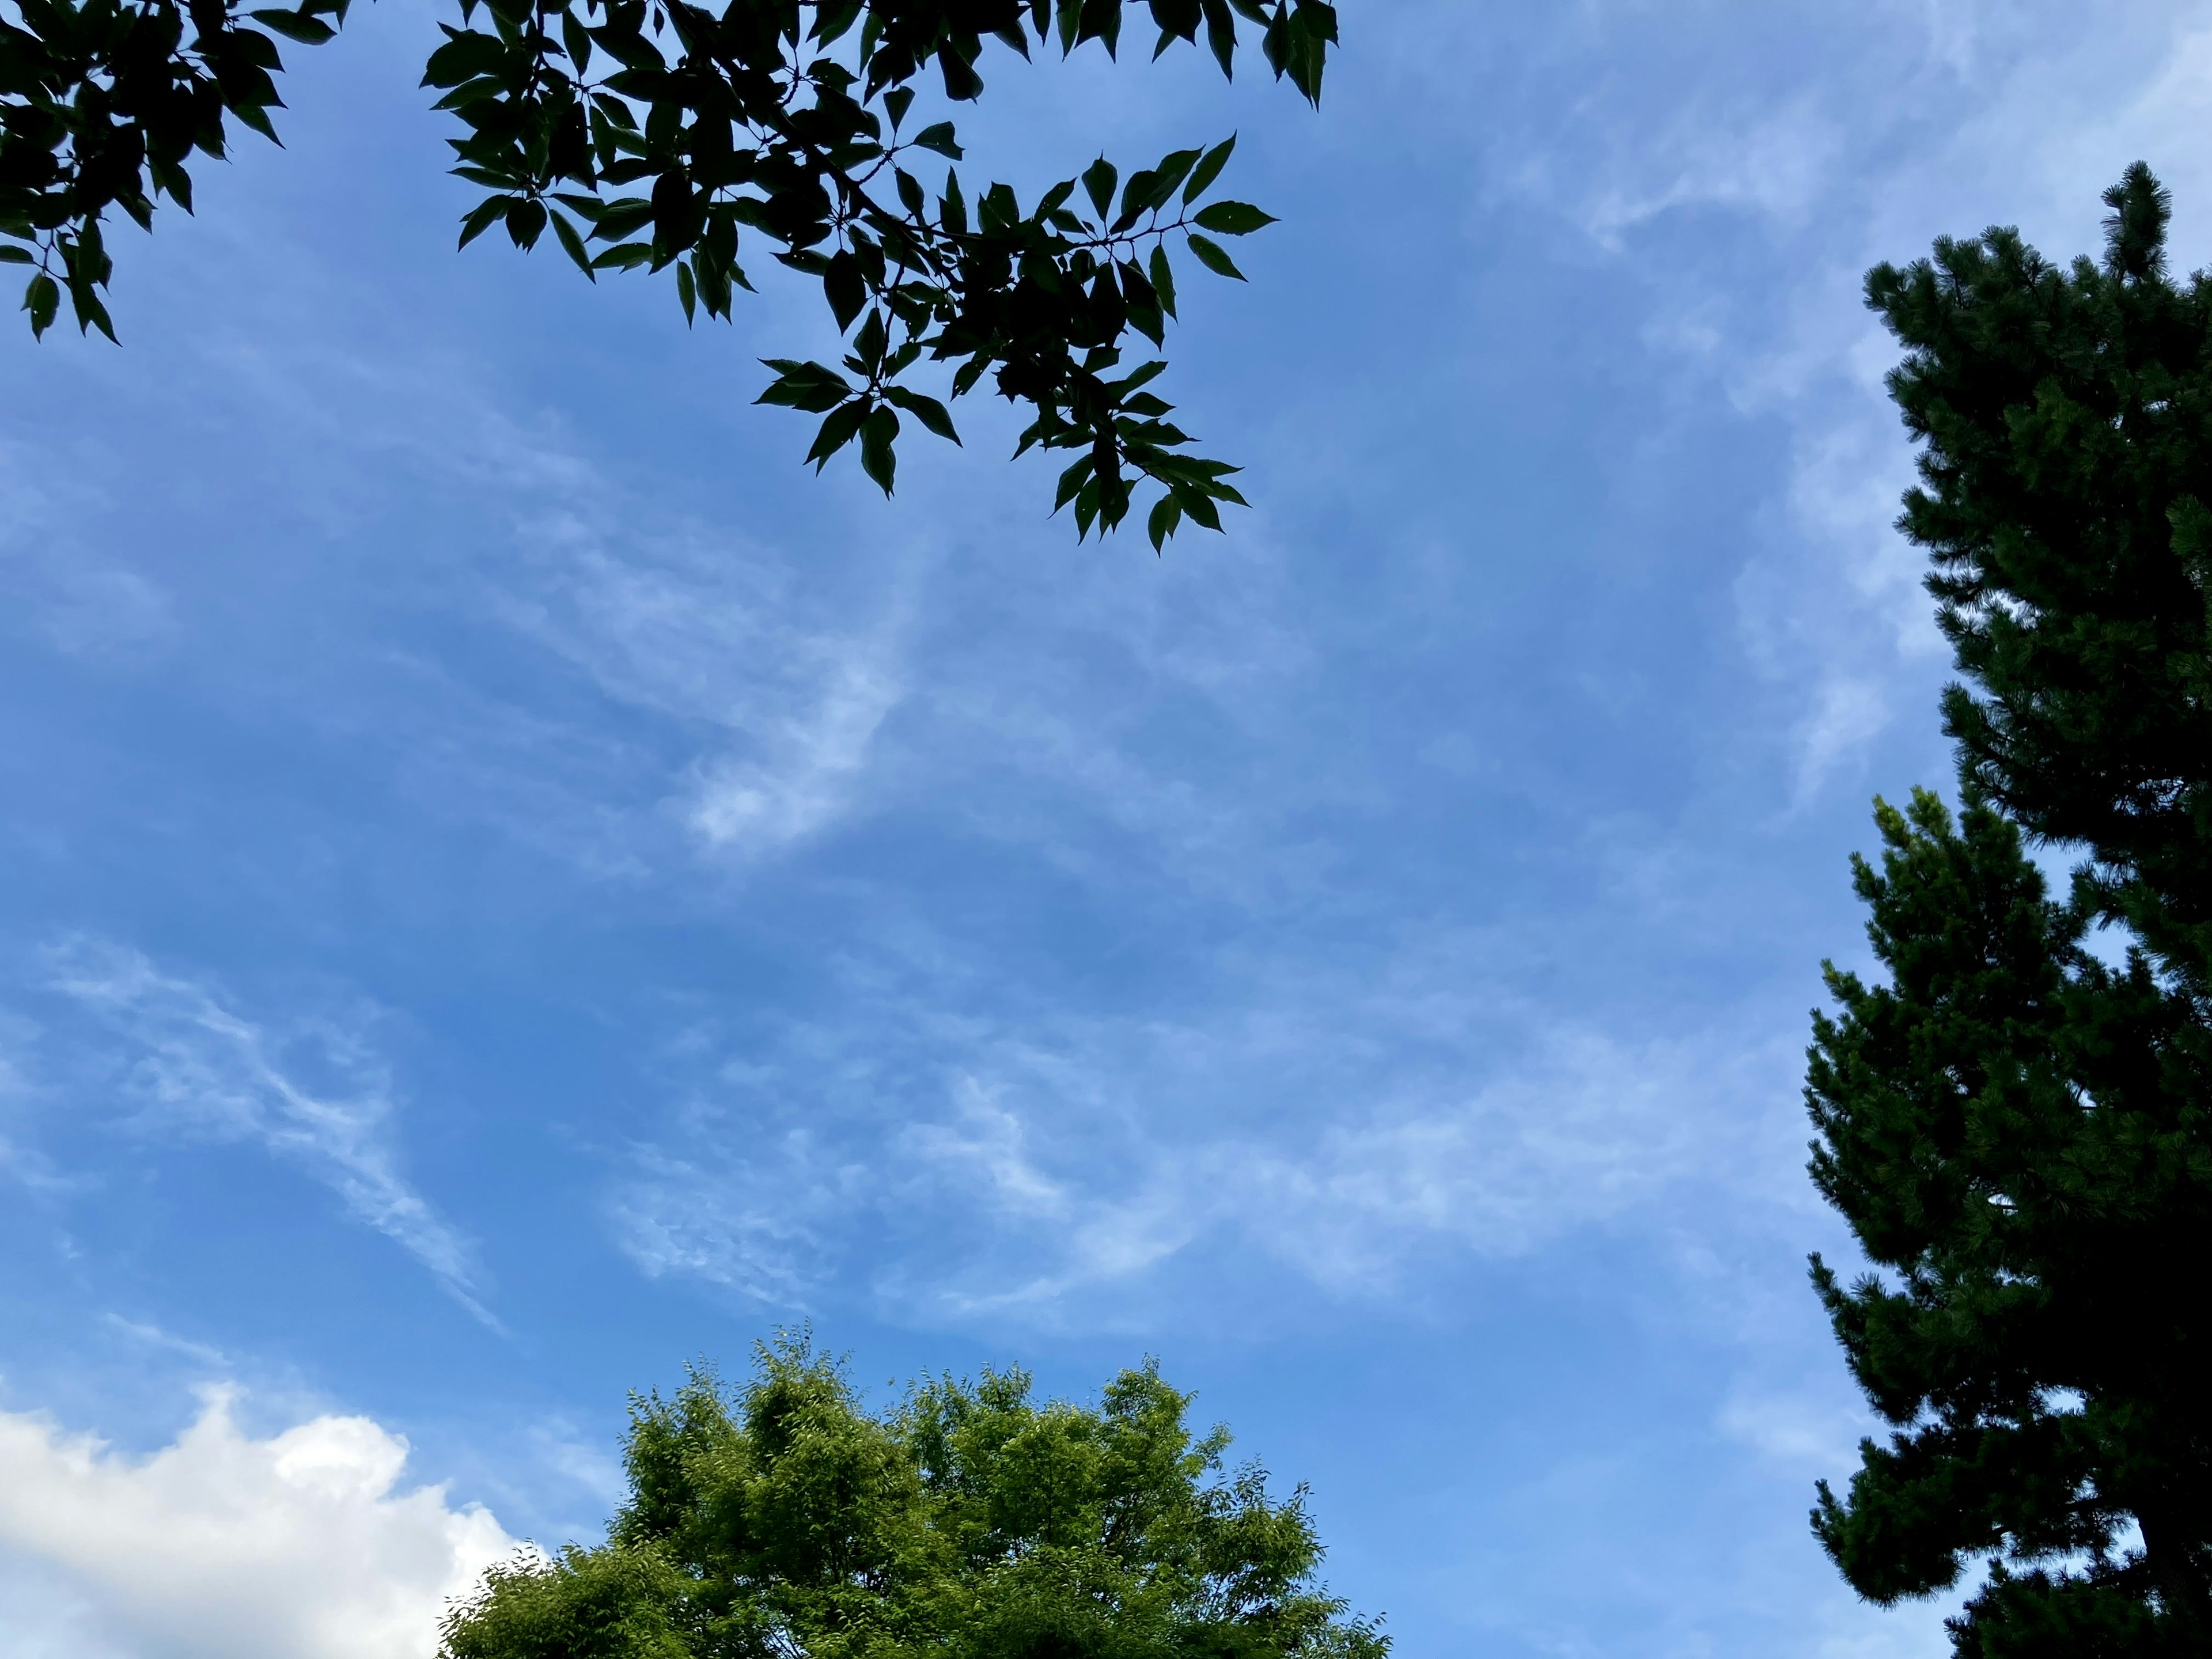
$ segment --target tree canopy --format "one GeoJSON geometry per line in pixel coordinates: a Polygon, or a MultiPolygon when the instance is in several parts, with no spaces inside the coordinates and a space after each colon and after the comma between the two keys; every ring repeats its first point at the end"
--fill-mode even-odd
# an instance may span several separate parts
{"type": "MultiPolygon", "coordinates": [[[[1209,198],[1235,141],[1178,150],[1127,173],[1103,156],[1024,206],[1006,183],[924,183],[922,159],[963,160],[953,122],[908,122],[926,80],[955,104],[980,96],[987,42],[1014,53],[1120,45],[1125,0],[728,0],[720,11],[689,0],[463,0],[422,77],[458,124],[455,173],[487,192],[462,223],[463,246],[495,225],[525,251],[547,236],[588,278],[637,269],[669,272],[684,313],[730,319],[751,246],[818,283],[848,350],[838,365],[775,358],[763,400],[823,416],[807,459],[818,466],[857,439],[863,470],[889,493],[903,416],[957,443],[947,404],[915,384],[918,365],[945,365],[953,399],[984,381],[1031,415],[1018,447],[1071,452],[1054,504],[1072,507],[1080,535],[1121,522],[1141,481],[1158,488],[1146,526],[1156,549],[1187,519],[1218,530],[1220,503],[1243,503],[1224,463],[1197,457],[1153,386],[1164,360],[1124,364],[1136,341],[1158,348],[1177,309],[1173,242],[1211,272],[1242,279],[1223,243],[1273,222],[1250,204],[1209,198]]],[[[111,206],[149,228],[160,197],[192,209],[191,157],[226,155],[232,120],[274,140],[281,37],[311,46],[335,38],[350,0],[313,0],[242,13],[236,0],[0,0],[0,262],[32,266],[22,304],[41,335],[67,298],[81,328],[115,335],[102,295],[112,270],[102,221],[111,206]]],[[[1239,57],[1241,17],[1272,70],[1316,104],[1337,20],[1328,0],[1147,0],[1157,55],[1201,37],[1226,76],[1239,57]]]]}
{"type": "Polygon", "coordinates": [[[2139,164],[2110,192],[2106,258],[2053,266],[2007,229],[1936,245],[1934,259],[1871,273],[1869,298],[1908,350],[1889,385],[1924,453],[1900,526],[1934,556],[1929,586],[1965,678],[1942,703],[1961,760],[1962,814],[1918,791],[1906,811],[1879,805],[1882,865],[1855,864],[1884,986],[1827,968],[1835,1016],[1816,1015],[1807,1095],[1818,1132],[1812,1171],[1877,1269],[1849,1285],[1816,1256],[1813,1273],[1856,1377],[1892,1433],[1868,1443],[1844,1498],[1821,1486],[1814,1528],[1852,1585],[1879,1602],[1944,1589],[1981,1559],[1989,1574],[1951,1627],[1958,1652],[1978,1659],[2202,1654],[2212,1642],[2212,1307],[2199,1279],[2212,1239],[2212,986],[2207,980],[2212,842],[2207,633],[2212,489],[2212,283],[2166,270],[2166,194],[2139,164]],[[2071,849],[2084,858],[2063,900],[2051,895],[2027,842],[2071,849]]]}
{"type": "Polygon", "coordinates": [[[1168,1386],[1152,1364],[1118,1375],[1094,1406],[1038,1401],[1024,1371],[985,1372],[979,1380],[925,1379],[885,1413],[866,1411],[843,1369],[798,1336],[757,1347],[752,1376],[734,1389],[700,1369],[672,1396],[634,1396],[625,1460],[630,1492],[602,1546],[526,1554],[491,1571],[476,1597],[452,1608],[444,1630],[443,1659],[1385,1659],[1389,1640],[1314,1583],[1322,1552],[1302,1487],[1277,1500],[1256,1465],[1225,1470],[1226,1431],[1194,1437],[1185,1421],[1191,1397],[1168,1386]]]}

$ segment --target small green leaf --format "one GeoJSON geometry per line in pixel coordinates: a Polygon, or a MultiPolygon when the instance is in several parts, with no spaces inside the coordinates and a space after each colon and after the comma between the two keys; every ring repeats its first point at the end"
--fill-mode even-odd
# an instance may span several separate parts
{"type": "Polygon", "coordinates": [[[1090,480],[1095,467],[1094,459],[1087,454],[1065,469],[1058,483],[1053,510],[1054,514],[1077,496],[1090,480]]]}
{"type": "Polygon", "coordinates": [[[982,80],[968,60],[949,42],[938,50],[937,58],[947,98],[954,101],[968,101],[978,98],[983,88],[982,80]]]}
{"type": "Polygon", "coordinates": [[[554,211],[550,218],[557,240],[564,251],[590,280],[596,282],[592,261],[578,231],[565,215],[554,211]]]}
{"type": "Polygon", "coordinates": [[[1201,158],[1201,150],[1187,149],[1171,153],[1164,158],[1155,171],[1159,181],[1157,187],[1158,200],[1164,204],[1184,181],[1192,169],[1201,158]]]}
{"type": "Polygon", "coordinates": [[[859,258],[847,249],[832,256],[823,275],[823,289],[841,334],[849,327],[866,303],[866,285],[859,258]]]}
{"type": "Polygon", "coordinates": [[[882,360],[888,345],[888,332],[881,309],[873,309],[854,338],[854,354],[863,367],[863,370],[872,374],[882,360]]]}
{"type": "Polygon", "coordinates": [[[1236,43],[1235,21],[1229,0],[1203,0],[1203,8],[1209,43],[1225,77],[1233,77],[1233,63],[1236,43]]]}
{"type": "Polygon", "coordinates": [[[527,251],[534,247],[547,222],[547,210],[543,201],[520,198],[512,202],[505,211],[506,228],[514,245],[527,251]]]}
{"type": "Polygon", "coordinates": [[[818,473],[831,457],[854,436],[871,408],[865,398],[856,398],[831,411],[823,421],[805,459],[815,465],[818,473]]]}
{"type": "Polygon", "coordinates": [[[867,414],[860,427],[862,470],[889,497],[893,492],[896,467],[894,443],[900,427],[896,414],[888,406],[879,406],[867,414]]]}
{"type": "Polygon", "coordinates": [[[1119,172],[1114,165],[1102,156],[1081,174],[1082,182],[1099,216],[1103,218],[1110,210],[1119,172]]]}
{"type": "Polygon", "coordinates": [[[791,407],[809,412],[828,413],[851,396],[852,387],[833,370],[817,362],[787,360],[763,360],[767,366],[777,371],[778,378],[757,398],[757,403],[791,407]]]}
{"type": "Polygon", "coordinates": [[[118,343],[109,315],[98,296],[88,289],[72,292],[72,305],[82,333],[95,326],[112,343],[118,343]]]}
{"type": "Polygon", "coordinates": [[[1149,258],[1149,275],[1164,314],[1170,319],[1176,318],[1176,291],[1170,263],[1163,243],[1155,246],[1149,258]]]}
{"type": "Polygon", "coordinates": [[[0,244],[0,263],[23,264],[30,264],[37,263],[33,255],[26,249],[10,245],[0,244]]]}
{"type": "Polygon", "coordinates": [[[592,51],[589,33],[582,20],[572,11],[563,10],[562,24],[563,43],[580,76],[587,70],[592,51]]]}
{"type": "Polygon", "coordinates": [[[1121,210],[1110,228],[1117,234],[1136,221],[1143,213],[1163,199],[1167,192],[1160,191],[1155,197],[1159,176],[1151,170],[1140,170],[1130,176],[1123,191],[1121,210]]]}
{"type": "Polygon", "coordinates": [[[501,217],[509,206],[509,198],[503,197],[491,197],[482,203],[465,218],[458,246],[464,248],[501,217]]]}
{"type": "Polygon", "coordinates": [[[958,445],[961,441],[949,413],[943,404],[935,399],[895,385],[886,389],[886,395],[892,403],[915,415],[928,430],[958,445]]]}
{"type": "Polygon", "coordinates": [[[927,204],[923,188],[919,180],[902,169],[895,169],[896,186],[900,201],[909,215],[917,220],[925,219],[927,204]]]}
{"type": "Polygon", "coordinates": [[[1186,204],[1194,202],[1218,178],[1230,158],[1237,141],[1235,134],[1207,151],[1197,163],[1185,185],[1182,198],[1186,204]]]}
{"type": "Polygon", "coordinates": [[[956,141],[954,124],[949,121],[935,123],[923,129],[912,142],[918,147],[928,149],[955,161],[963,159],[963,151],[956,141]]]}
{"type": "Polygon", "coordinates": [[[1193,252],[1203,264],[1218,274],[1240,281],[1246,280],[1226,252],[1208,238],[1194,232],[1189,234],[1187,240],[1193,252]]]}
{"type": "Polygon", "coordinates": [[[249,14],[254,20],[289,39],[306,45],[319,45],[334,38],[337,30],[303,11],[263,9],[249,14]]]}
{"type": "Polygon", "coordinates": [[[679,300],[686,314],[687,324],[696,323],[696,283],[689,262],[678,262],[676,267],[676,281],[679,300]]]}
{"type": "Polygon", "coordinates": [[[622,241],[651,222],[654,216],[653,204],[645,198],[624,198],[605,204],[595,216],[593,239],[609,241],[622,241]]]}
{"type": "Polygon", "coordinates": [[[1157,553],[1163,550],[1164,540],[1174,532],[1182,516],[1182,507],[1171,491],[1161,498],[1151,511],[1147,526],[1148,534],[1157,553]]]}
{"type": "Polygon", "coordinates": [[[1209,204],[1194,215],[1194,222],[1203,229],[1224,234],[1240,236],[1250,234],[1279,221],[1250,204],[1222,200],[1209,204]]]}
{"type": "Polygon", "coordinates": [[[884,104],[890,117],[891,126],[895,133],[916,95],[909,87],[896,87],[884,94],[884,104]]]}
{"type": "Polygon", "coordinates": [[[51,276],[41,271],[31,278],[27,287],[22,308],[27,311],[34,337],[41,337],[54,319],[59,302],[59,288],[51,276]]]}
{"type": "Polygon", "coordinates": [[[1222,530],[1218,512],[1212,500],[1206,491],[1185,489],[1181,494],[1182,504],[1190,518],[1203,527],[1218,532],[1222,530]]]}

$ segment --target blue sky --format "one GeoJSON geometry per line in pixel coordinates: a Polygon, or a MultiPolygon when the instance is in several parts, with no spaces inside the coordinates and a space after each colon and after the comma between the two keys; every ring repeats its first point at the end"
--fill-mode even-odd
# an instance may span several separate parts
{"type": "Polygon", "coordinates": [[[2177,251],[2201,261],[2212,200],[2212,5],[1352,5],[1321,113],[1255,75],[1226,88],[1196,59],[1000,68],[963,131],[977,168],[1025,185],[1239,131],[1232,185],[1284,221],[1248,246],[1249,287],[1189,280],[1169,393],[1256,503],[1220,537],[1077,544],[1000,410],[963,407],[964,450],[913,443],[889,504],[844,464],[807,474],[800,421],[754,406],[761,356],[819,353],[818,299],[776,283],[726,327],[687,331],[667,291],[452,238],[466,201],[415,80],[437,14],[417,0],[378,0],[328,49],[294,52],[283,151],[250,141],[149,238],[117,234],[119,348],[0,331],[0,1656],[414,1659],[441,1595],[510,1538],[586,1536],[615,1501],[623,1396],[804,1317],[870,1382],[1018,1360],[1072,1395],[1148,1352],[1285,1481],[1310,1481],[1337,1589],[1388,1618],[1402,1654],[1877,1659],[1942,1652],[1939,1608],[1857,1606],[1806,1534],[1812,1480],[1848,1473],[1864,1421],[1802,1280],[1805,1253],[1842,1247],[1804,1179],[1798,1069],[1820,957],[1863,954],[1845,869],[1874,793],[1949,778],[1932,704],[1946,666],[1893,517],[1911,460],[1879,387],[1891,350],[1856,299],[1864,266],[2001,221],[2061,255],[2096,246],[2100,190],[2140,155],[2178,190],[2177,251]]]}

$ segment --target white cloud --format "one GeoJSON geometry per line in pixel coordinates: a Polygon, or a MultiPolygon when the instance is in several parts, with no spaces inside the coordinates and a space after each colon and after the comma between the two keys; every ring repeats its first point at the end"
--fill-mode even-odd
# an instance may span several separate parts
{"type": "MultiPolygon", "coordinates": [[[[1972,234],[1990,222],[2014,222],[2061,260],[2100,246],[2101,194],[2128,161],[2146,155],[2181,192],[2185,209],[2201,202],[2207,183],[2197,139],[2212,91],[2212,33],[2202,29],[2202,4],[2144,8],[2124,27],[2103,30],[2076,12],[2057,22],[2044,10],[2001,19],[1987,6],[1937,7],[1930,13],[1929,75],[1856,106],[1870,143],[1820,204],[1820,229],[1790,252],[1801,268],[1782,335],[1766,342],[1741,341],[1730,374],[1745,408],[1779,415],[1792,433],[1787,504],[1791,537],[1753,561],[1738,586],[1740,614],[1750,652],[1780,680],[1808,684],[1808,706],[1795,725],[1796,793],[1801,804],[1907,712],[1922,718],[1947,656],[1920,581],[1925,557],[1893,527],[1912,476],[1910,447],[1881,380],[1898,356],[1893,341],[1859,306],[1860,276],[1874,264],[1923,257],[1936,234],[1972,234]],[[1954,127],[1915,137],[1936,96],[1969,112],[1954,127]]],[[[2176,238],[2189,259],[2187,216],[2176,238]]]]}
{"type": "Polygon", "coordinates": [[[1858,1442],[1880,1427],[1863,1404],[1847,1398],[1842,1378],[1836,1378],[1832,1388],[1822,1395],[1741,1390],[1726,1401],[1716,1425],[1725,1437],[1750,1446],[1765,1458],[1792,1472],[1834,1478],[1856,1466],[1858,1442]]]}
{"type": "Polygon", "coordinates": [[[858,653],[840,658],[808,706],[776,716],[757,734],[765,758],[726,759],[702,767],[687,822],[714,848],[776,848],[796,841],[830,823],[847,805],[878,724],[902,695],[899,685],[878,661],[858,653]]]}
{"type": "Polygon", "coordinates": [[[139,654],[174,630],[170,595],[144,573],[112,561],[83,544],[80,527],[100,495],[18,442],[0,441],[0,491],[7,503],[0,511],[0,586],[11,590],[11,608],[25,611],[52,647],[73,657],[123,659],[139,654]]]}
{"type": "Polygon", "coordinates": [[[757,1139],[736,1125],[723,1133],[745,1136],[745,1152],[714,1150],[702,1135],[690,1157],[649,1146],[638,1150],[630,1175],[614,1193],[607,1206],[618,1245],[648,1276],[694,1276],[770,1304],[803,1308],[824,1276],[823,1224],[841,1218],[856,1207],[861,1170],[839,1168],[836,1158],[803,1130],[757,1139]]]}
{"type": "Polygon", "coordinates": [[[320,1416],[264,1439],[252,1437],[234,1419],[233,1391],[216,1389],[174,1443],[142,1460],[125,1457],[90,1437],[68,1434],[41,1415],[0,1413],[0,1632],[3,1659],[431,1659],[445,1600],[467,1592],[485,1567],[517,1547],[487,1510],[451,1505],[442,1486],[399,1489],[408,1443],[365,1417],[320,1416]]]}
{"type": "Polygon", "coordinates": [[[652,545],[628,538],[618,554],[592,514],[576,514],[543,526],[535,543],[556,556],[539,566],[536,584],[501,593],[496,606],[506,620],[586,672],[605,695],[670,725],[694,753],[672,802],[680,822],[712,852],[749,856],[773,853],[825,827],[851,806],[878,726],[905,694],[897,639],[902,607],[895,598],[857,630],[799,621],[799,601],[781,580],[782,562],[760,547],[673,538],[652,545]]]}
{"type": "Polygon", "coordinates": [[[1862,275],[1875,263],[1923,256],[1935,236],[2011,222],[2061,259],[2100,246],[2100,194],[2130,160],[2148,158],[2178,193],[2178,264],[2203,258],[2212,178],[2199,137],[2212,105],[2212,9],[2198,0],[2092,14],[2045,0],[1943,0],[1793,18],[1794,52],[1778,62],[1745,46],[1743,21],[1726,9],[1647,38],[1656,15],[1640,6],[1593,5],[1560,21],[1551,45],[1566,67],[1545,108],[1549,125],[1496,161],[1507,193],[1557,214],[1604,254],[1633,264],[1650,298],[1644,339],[1680,374],[1712,375],[1745,415],[1780,423],[1790,456],[1759,550],[1743,565],[1735,591],[1739,637],[1749,658],[1796,711],[1783,718],[1795,806],[1843,777],[1902,716],[1923,719],[1947,658],[1920,584],[1925,558],[1893,528],[1911,471],[1910,447],[1881,381],[1897,349],[1861,302],[1862,275]],[[1617,58],[1630,44],[1667,56],[1668,72],[1621,79],[1617,58]],[[1717,210],[1720,222],[1676,223],[1684,210],[1717,210]]]}
{"type": "Polygon", "coordinates": [[[1393,1297],[1406,1288],[1413,1261],[1437,1251],[1507,1257],[1633,1213],[1649,1219],[1696,1191],[1725,1189],[1788,1203],[1801,1158],[1796,1028],[1752,1008],[1702,1031],[1643,1039],[1559,1022],[1509,1002],[1456,952],[1374,974],[1310,972],[1278,976],[1231,1012],[1182,1020],[1056,1018],[1018,1026],[946,1015],[940,1003],[884,998],[866,1025],[864,1051],[811,1026],[755,1038],[746,1061],[695,1084],[660,1139],[641,1147],[611,1201],[618,1243],[649,1273],[692,1275],[774,1304],[805,1305],[828,1284],[858,1279],[908,1310],[1077,1318],[1083,1297],[1135,1282],[1182,1253],[1218,1245],[1274,1260],[1333,1295],[1393,1297]]]}
{"type": "Polygon", "coordinates": [[[230,1010],[207,986],[160,972],[142,952],[82,939],[54,951],[51,984],[99,1017],[129,1044],[125,1086],[148,1123],[216,1139],[253,1141],[304,1168],[338,1194],[356,1217],[396,1241],[429,1268],[447,1290],[481,1320],[494,1322],[479,1301],[470,1245],[401,1174],[393,1130],[395,1110],[390,1079],[360,1033],[325,1022],[281,1035],[230,1010]],[[288,1038],[327,1071],[337,1088],[311,1089],[283,1061],[288,1038]]]}
{"type": "Polygon", "coordinates": [[[1582,206],[1583,228],[1593,239],[1613,252],[1624,247],[1624,234],[1674,210],[1715,207],[1796,224],[1812,211],[1843,149],[1838,131],[1808,98],[1800,98],[1790,104],[1741,118],[1717,118],[1700,110],[1685,111],[1664,135],[1638,134],[1632,164],[1601,175],[1595,191],[1582,206]]]}

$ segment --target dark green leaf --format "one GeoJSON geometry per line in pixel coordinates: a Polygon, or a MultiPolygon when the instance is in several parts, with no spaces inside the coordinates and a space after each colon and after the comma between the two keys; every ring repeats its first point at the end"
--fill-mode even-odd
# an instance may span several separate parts
{"type": "Polygon", "coordinates": [[[1186,204],[1194,202],[1218,179],[1233,152],[1237,139],[1235,134],[1208,150],[1194,167],[1184,188],[1182,199],[1186,204]]]}
{"type": "Polygon", "coordinates": [[[853,252],[847,249],[832,255],[822,276],[824,291],[841,333],[849,327],[866,302],[866,289],[860,262],[853,252]]]}
{"type": "Polygon", "coordinates": [[[894,444],[900,425],[896,413],[889,407],[880,405],[867,414],[860,427],[861,461],[864,472],[880,487],[887,496],[893,493],[896,467],[894,444]]]}
{"type": "Polygon", "coordinates": [[[1200,263],[1218,274],[1241,281],[1245,279],[1226,252],[1217,244],[1204,235],[1193,232],[1187,238],[1189,246],[1200,263]]]}
{"type": "Polygon", "coordinates": [[[319,45],[333,38],[337,31],[305,11],[262,9],[249,14],[254,20],[293,40],[307,45],[319,45]]]}
{"type": "Polygon", "coordinates": [[[1174,532],[1182,516],[1182,507],[1171,492],[1163,495],[1152,508],[1148,519],[1147,532],[1157,553],[1163,550],[1165,539],[1174,532]]]}
{"type": "Polygon", "coordinates": [[[523,198],[512,201],[505,211],[505,224],[511,239],[516,246],[526,251],[533,248],[547,222],[547,209],[542,201],[523,198]]]}
{"type": "Polygon", "coordinates": [[[34,337],[41,337],[52,322],[58,307],[60,295],[58,286],[51,276],[42,271],[32,276],[27,287],[22,308],[27,311],[34,337]]]}
{"type": "Polygon", "coordinates": [[[565,215],[555,211],[550,217],[558,242],[572,260],[588,278],[597,282],[592,258],[586,251],[581,236],[565,215]]]}
{"type": "Polygon", "coordinates": [[[1273,216],[1249,204],[1221,200],[1209,204],[1194,215],[1194,222],[1204,230],[1235,236],[1248,234],[1278,221],[1273,216]]]}
{"type": "Polygon", "coordinates": [[[1081,174],[1081,181],[1098,215],[1103,218],[1109,213],[1118,178],[1118,169],[1102,156],[1081,174]]]}
{"type": "Polygon", "coordinates": [[[592,41],[586,26],[574,11],[564,10],[562,15],[562,30],[563,44],[580,76],[587,70],[592,52],[592,41]]]}
{"type": "Polygon", "coordinates": [[[961,441],[948,410],[938,400],[900,386],[894,386],[886,389],[889,400],[915,416],[928,430],[958,445],[961,441]]]}
{"type": "Polygon", "coordinates": [[[853,390],[842,377],[823,364],[777,359],[764,361],[780,377],[756,399],[758,403],[787,406],[811,412],[826,413],[848,398],[853,390]]]}
{"type": "Polygon", "coordinates": [[[653,203],[643,198],[623,198],[605,204],[594,217],[593,239],[611,241],[621,241],[642,228],[653,219],[653,203]]]}
{"type": "Polygon", "coordinates": [[[823,421],[805,458],[820,471],[832,456],[851,441],[871,410],[866,398],[856,398],[832,410],[823,421]]]}
{"type": "Polygon", "coordinates": [[[480,204],[465,217],[458,246],[464,248],[503,215],[510,205],[509,198],[503,197],[493,197],[480,204]]]}
{"type": "Polygon", "coordinates": [[[915,145],[937,153],[954,161],[963,159],[964,152],[956,141],[954,124],[949,121],[935,123],[923,129],[912,141],[915,145]]]}

